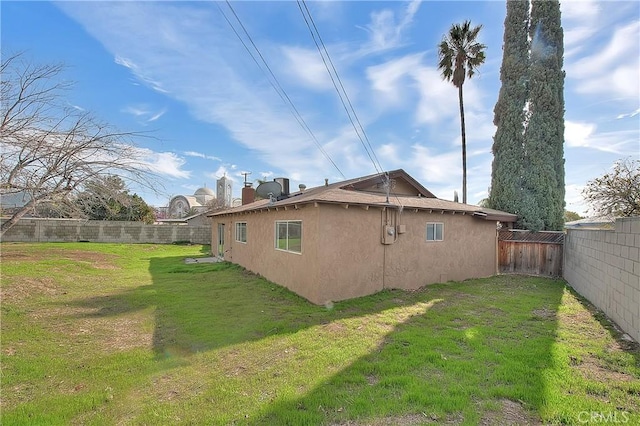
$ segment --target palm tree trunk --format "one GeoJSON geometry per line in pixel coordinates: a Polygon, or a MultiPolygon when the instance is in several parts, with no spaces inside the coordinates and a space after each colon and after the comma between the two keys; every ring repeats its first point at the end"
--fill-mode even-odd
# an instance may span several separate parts
{"type": "Polygon", "coordinates": [[[467,178],[466,155],[466,143],[465,122],[464,115],[463,92],[463,88],[462,83],[458,88],[460,112],[461,124],[462,150],[462,157],[463,179],[462,191],[463,199],[463,204],[467,204],[467,178]]]}

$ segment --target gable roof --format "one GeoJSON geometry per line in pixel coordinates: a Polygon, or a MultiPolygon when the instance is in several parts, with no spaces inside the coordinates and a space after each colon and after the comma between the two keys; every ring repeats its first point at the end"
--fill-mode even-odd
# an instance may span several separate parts
{"type": "Polygon", "coordinates": [[[267,199],[257,200],[255,202],[207,215],[211,217],[245,212],[278,209],[312,203],[351,205],[437,211],[470,214],[486,220],[510,222],[516,222],[517,215],[477,206],[439,199],[403,170],[399,169],[387,173],[392,184],[387,198],[386,189],[383,185],[385,179],[381,173],[347,180],[292,193],[288,197],[273,202],[267,199]]]}

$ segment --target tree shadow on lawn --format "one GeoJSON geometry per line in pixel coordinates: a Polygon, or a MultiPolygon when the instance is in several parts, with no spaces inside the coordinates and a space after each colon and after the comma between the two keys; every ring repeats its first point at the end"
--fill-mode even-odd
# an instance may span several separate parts
{"type": "Polygon", "coordinates": [[[249,417],[225,418],[231,422],[258,424],[345,424],[368,419],[385,419],[381,424],[417,424],[425,421],[458,423],[461,418],[474,423],[485,421],[477,412],[490,413],[488,424],[510,423],[504,407],[514,401],[521,411],[511,423],[536,423],[529,410],[541,408],[545,399],[544,371],[553,364],[552,347],[556,338],[557,316],[564,289],[564,281],[541,278],[505,276],[459,283],[436,284],[415,292],[387,290],[372,296],[337,303],[331,308],[314,305],[284,288],[229,263],[185,265],[183,257],[150,258],[150,270],[153,283],[112,295],[88,298],[77,302],[77,306],[93,310],[84,317],[109,317],[154,307],[155,313],[152,346],[158,360],[173,359],[166,367],[188,363],[188,357],[199,352],[288,334],[354,317],[364,317],[392,309],[422,304],[431,306],[390,329],[376,349],[359,358],[321,384],[298,392],[297,397],[281,397],[262,403],[249,417]]]}
{"type": "Polygon", "coordinates": [[[633,358],[635,366],[640,374],[640,344],[634,340],[629,340],[629,335],[601,310],[571,287],[567,286],[568,291],[575,297],[577,301],[584,309],[580,315],[574,315],[572,322],[576,328],[580,328],[582,333],[589,335],[589,330],[585,328],[591,323],[599,323],[601,327],[607,331],[611,338],[611,342],[601,353],[595,354],[589,354],[591,358],[597,360],[595,368],[601,368],[605,370],[609,370],[609,374],[615,374],[623,362],[620,357],[629,356],[633,358]]]}
{"type": "Polygon", "coordinates": [[[76,316],[87,318],[104,318],[127,314],[153,307],[155,311],[155,321],[152,340],[153,350],[159,359],[188,356],[200,352],[264,338],[268,336],[290,334],[306,328],[353,316],[366,315],[386,309],[416,303],[409,298],[389,297],[389,292],[384,292],[352,307],[350,302],[337,303],[335,308],[314,305],[286,289],[228,262],[185,264],[184,257],[150,258],[149,270],[154,283],[137,287],[115,294],[97,296],[75,301],[71,305],[91,312],[76,316]]]}
{"type": "Polygon", "coordinates": [[[623,351],[631,355],[635,360],[635,364],[640,369],[640,343],[633,340],[629,340],[623,336],[629,335],[623,330],[611,319],[607,316],[605,312],[601,310],[594,305],[587,299],[578,293],[573,288],[568,287],[572,293],[580,303],[603,328],[607,330],[618,346],[623,351]]]}
{"type": "Polygon", "coordinates": [[[543,406],[547,394],[544,372],[553,366],[552,347],[556,339],[558,312],[564,289],[563,280],[533,279],[522,277],[499,277],[465,283],[431,285],[416,299],[441,298],[443,302],[435,304],[423,314],[415,316],[394,328],[376,350],[364,356],[299,398],[277,400],[250,420],[236,419],[239,423],[258,424],[402,425],[417,424],[541,424],[536,412],[543,406]]]}

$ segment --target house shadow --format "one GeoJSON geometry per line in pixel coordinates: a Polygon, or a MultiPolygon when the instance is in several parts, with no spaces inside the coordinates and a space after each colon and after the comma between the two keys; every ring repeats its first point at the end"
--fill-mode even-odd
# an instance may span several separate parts
{"type": "MultiPolygon", "coordinates": [[[[190,357],[198,353],[242,343],[291,334],[319,325],[328,325],[343,319],[369,316],[404,307],[423,305],[429,308],[404,319],[386,334],[377,347],[296,398],[279,398],[267,403],[249,417],[233,420],[240,424],[349,424],[352,420],[389,419],[385,424],[418,424],[425,420],[436,423],[464,421],[474,423],[485,421],[477,417],[478,405],[504,401],[522,404],[523,419],[527,422],[529,413],[543,406],[546,396],[544,372],[553,364],[552,350],[557,331],[557,315],[565,287],[562,280],[540,280],[534,286],[528,278],[508,276],[458,283],[434,284],[423,291],[411,292],[388,290],[364,298],[340,302],[328,307],[314,305],[286,289],[230,263],[205,263],[185,264],[184,257],[151,257],[148,268],[153,282],[120,293],[78,300],[76,306],[89,310],[85,317],[110,317],[153,308],[154,323],[151,342],[160,369],[166,369],[190,363],[190,357]],[[540,286],[544,286],[543,296],[539,296],[540,286]]],[[[498,420],[504,414],[496,407],[498,420]]],[[[490,418],[487,424],[501,423],[490,418]]]]}
{"type": "MultiPolygon", "coordinates": [[[[152,257],[149,262],[152,283],[125,290],[115,294],[103,295],[77,300],[69,304],[85,312],[74,316],[85,318],[106,318],[129,314],[152,308],[154,317],[152,348],[158,360],[169,359],[188,361],[189,356],[201,352],[250,341],[260,340],[270,336],[291,334],[306,328],[353,316],[365,315],[387,309],[413,303],[409,298],[388,298],[387,292],[371,297],[365,305],[359,304],[357,309],[351,309],[352,302],[337,303],[335,307],[318,306],[282,287],[228,262],[210,263],[206,262],[185,263],[185,257],[152,257]],[[243,280],[238,280],[239,273],[243,280]]],[[[203,248],[202,255],[210,255],[208,248],[203,248]]]]}
{"type": "Polygon", "coordinates": [[[563,296],[564,286],[561,280],[547,280],[544,303],[536,305],[526,301],[527,293],[536,291],[535,286],[524,284],[497,288],[489,298],[481,298],[472,287],[478,284],[460,283],[444,298],[422,314],[414,316],[393,328],[377,349],[363,356],[298,398],[278,400],[250,419],[237,421],[242,424],[270,425],[275,424],[323,424],[342,425],[365,424],[540,424],[536,411],[544,406],[548,393],[545,371],[553,367],[553,346],[556,339],[558,322],[557,313],[563,296]],[[488,413],[480,419],[478,411],[488,413]],[[464,304],[463,309],[453,307],[457,304],[464,304]]]}

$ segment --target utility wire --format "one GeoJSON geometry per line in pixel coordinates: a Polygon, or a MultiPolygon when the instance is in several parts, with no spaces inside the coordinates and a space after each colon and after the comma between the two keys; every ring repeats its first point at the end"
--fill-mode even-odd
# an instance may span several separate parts
{"type": "Polygon", "coordinates": [[[305,0],[297,0],[298,5],[303,17],[330,77],[336,91],[351,123],[366,152],[374,166],[377,173],[381,174],[383,169],[368,138],[345,89],[323,41],[311,14],[306,4],[305,0]],[[331,65],[332,73],[329,67],[329,63],[331,65]],[[358,125],[354,122],[354,118],[358,125]],[[340,90],[338,87],[339,82],[340,90]]]}
{"type": "Polygon", "coordinates": [[[309,135],[321,153],[325,156],[345,180],[346,178],[341,170],[325,150],[298,110],[295,105],[279,82],[277,78],[266,61],[260,50],[256,45],[229,1],[227,0],[226,3],[241,27],[244,33],[257,53],[268,72],[268,74],[243,39],[220,6],[218,2],[215,3],[222,15],[253,60],[261,71],[266,75],[269,82],[273,88],[280,97],[289,107],[292,114],[300,125],[309,135]]]}
{"type": "Polygon", "coordinates": [[[395,192],[391,191],[391,180],[388,173],[383,171],[384,170],[376,155],[371,143],[358,117],[330,56],[308,7],[305,0],[297,0],[298,5],[303,17],[330,77],[347,115],[354,129],[373,165],[377,173],[383,176],[383,184],[387,185],[387,193],[391,193],[396,199],[399,205],[403,205],[395,192]],[[339,82],[340,90],[336,84],[336,80],[339,82]],[[332,73],[326,61],[331,65],[332,73]],[[358,126],[353,122],[354,117],[358,126]],[[348,105],[349,109],[345,103],[345,98],[348,105]],[[313,31],[309,23],[313,26],[313,31]],[[319,45],[317,40],[321,41],[319,45]],[[322,50],[319,46],[322,45],[322,50]]]}

